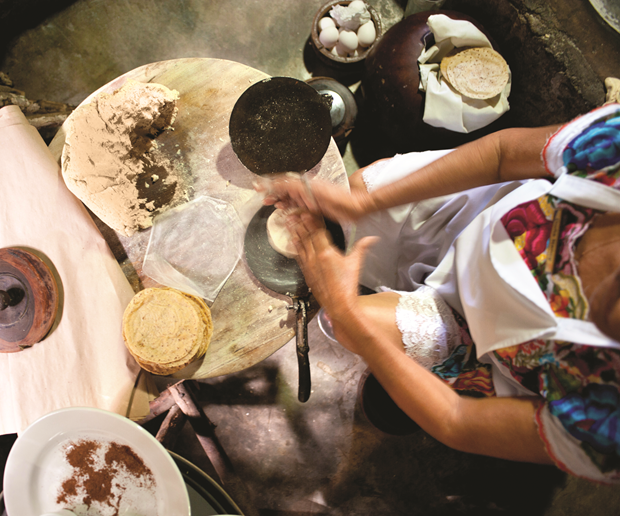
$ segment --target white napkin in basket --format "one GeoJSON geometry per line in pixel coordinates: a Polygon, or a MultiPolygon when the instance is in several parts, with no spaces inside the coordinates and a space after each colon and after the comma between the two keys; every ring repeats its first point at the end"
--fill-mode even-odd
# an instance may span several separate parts
{"type": "Polygon", "coordinates": [[[456,132],[465,133],[471,132],[486,126],[509,110],[508,97],[510,93],[511,83],[510,79],[501,94],[491,99],[483,100],[469,98],[461,95],[442,78],[440,71],[440,62],[443,57],[456,47],[493,47],[486,36],[470,22],[463,20],[454,20],[442,14],[429,16],[427,23],[435,38],[435,45],[423,52],[418,59],[420,70],[420,89],[426,93],[423,121],[431,126],[442,127],[456,132]]]}

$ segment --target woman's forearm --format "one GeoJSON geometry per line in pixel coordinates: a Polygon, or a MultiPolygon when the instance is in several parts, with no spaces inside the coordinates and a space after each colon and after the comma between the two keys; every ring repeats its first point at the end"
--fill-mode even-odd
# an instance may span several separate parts
{"type": "Polygon", "coordinates": [[[477,187],[508,181],[548,177],[541,158],[541,152],[550,135],[557,131],[559,125],[531,129],[519,128],[502,130],[466,144],[461,147],[400,180],[371,192],[366,212],[377,211],[413,202],[458,192],[477,187]]]}
{"type": "Polygon", "coordinates": [[[377,335],[368,324],[358,321],[353,331],[358,334],[354,338],[365,343],[359,347],[359,352],[375,376],[395,402],[428,433],[441,442],[457,450],[513,460],[550,464],[551,460],[546,453],[534,420],[538,398],[490,398],[478,399],[460,396],[440,379],[410,359],[400,347],[377,335]]]}

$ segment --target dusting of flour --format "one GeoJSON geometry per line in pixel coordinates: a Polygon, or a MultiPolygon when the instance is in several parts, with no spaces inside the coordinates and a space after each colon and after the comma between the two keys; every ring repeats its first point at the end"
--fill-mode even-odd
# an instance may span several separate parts
{"type": "Polygon", "coordinates": [[[63,176],[69,189],[106,224],[123,235],[130,236],[140,229],[150,227],[155,214],[186,199],[186,194],[180,184],[180,178],[171,162],[158,147],[156,138],[165,131],[171,129],[177,113],[178,92],[159,84],[128,80],[122,87],[111,94],[103,93],[76,109],[67,122],[66,139],[62,157],[63,176]]]}

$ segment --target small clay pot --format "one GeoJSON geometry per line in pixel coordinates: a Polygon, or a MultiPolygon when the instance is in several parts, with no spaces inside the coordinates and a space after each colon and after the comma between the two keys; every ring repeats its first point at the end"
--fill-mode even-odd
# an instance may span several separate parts
{"type": "Polygon", "coordinates": [[[358,55],[353,57],[342,57],[334,55],[330,50],[323,46],[319,39],[319,30],[318,25],[320,20],[324,17],[329,16],[329,12],[333,6],[340,4],[345,6],[351,3],[352,0],[332,0],[321,7],[317,12],[313,20],[311,34],[311,40],[316,53],[321,60],[326,63],[333,66],[337,66],[363,65],[363,61],[371,50],[378,42],[382,34],[381,21],[376,11],[366,2],[367,9],[375,26],[376,32],[376,37],[375,42],[358,55]]]}

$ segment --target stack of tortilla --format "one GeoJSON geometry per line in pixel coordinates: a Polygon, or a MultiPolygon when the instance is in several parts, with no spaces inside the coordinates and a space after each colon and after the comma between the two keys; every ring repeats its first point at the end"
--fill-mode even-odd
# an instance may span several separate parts
{"type": "Polygon", "coordinates": [[[491,48],[485,47],[459,47],[452,51],[441,60],[440,69],[443,77],[458,93],[473,99],[490,99],[500,94],[508,82],[510,75],[510,71],[506,62],[500,54],[491,48]]]}
{"type": "Polygon", "coordinates": [[[143,369],[158,375],[169,375],[181,369],[205,354],[209,345],[213,331],[213,327],[210,310],[202,299],[171,288],[148,288],[135,295],[125,310],[123,318],[123,337],[129,351],[143,369]]]}

